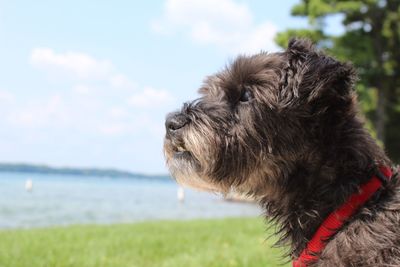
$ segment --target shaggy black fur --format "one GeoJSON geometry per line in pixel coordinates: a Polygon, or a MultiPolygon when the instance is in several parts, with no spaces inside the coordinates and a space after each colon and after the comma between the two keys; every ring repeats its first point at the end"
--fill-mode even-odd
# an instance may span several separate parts
{"type": "MultiPolygon", "coordinates": [[[[284,52],[271,54],[263,53],[248,57],[240,56],[228,67],[215,75],[208,77],[200,90],[201,98],[184,105],[181,111],[169,115],[166,124],[167,131],[164,148],[168,167],[178,182],[199,188],[226,193],[233,191],[254,196],[264,208],[266,216],[276,222],[280,239],[279,244],[288,245],[290,257],[297,258],[326,216],[339,206],[377,171],[379,165],[391,166],[391,162],[363,126],[363,122],[358,115],[356,96],[353,89],[356,74],[350,64],[340,62],[315,49],[308,40],[292,39],[284,52]]],[[[320,258],[313,266],[400,266],[400,215],[399,180],[395,178],[377,194],[329,241],[320,258]]]]}

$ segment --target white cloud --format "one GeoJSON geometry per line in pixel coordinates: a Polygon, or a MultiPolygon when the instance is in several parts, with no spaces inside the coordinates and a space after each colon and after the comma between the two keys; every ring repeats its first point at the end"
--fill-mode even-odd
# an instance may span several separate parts
{"type": "Polygon", "coordinates": [[[26,127],[33,127],[54,126],[61,125],[65,126],[70,121],[71,117],[70,110],[64,102],[63,98],[59,95],[53,95],[48,98],[40,101],[33,101],[17,108],[12,112],[8,115],[8,121],[15,125],[26,127]]]}
{"type": "Polygon", "coordinates": [[[165,134],[163,117],[161,122],[159,119],[161,118],[156,119],[148,114],[144,113],[132,116],[131,120],[109,120],[101,123],[98,128],[99,132],[107,136],[119,136],[126,135],[133,136],[136,134],[143,134],[147,136],[150,135],[154,138],[161,140],[165,134]]]}
{"type": "Polygon", "coordinates": [[[105,124],[100,126],[99,129],[102,134],[112,136],[124,134],[128,131],[127,125],[124,123],[108,123],[110,124],[105,124]]]}
{"type": "Polygon", "coordinates": [[[125,118],[129,116],[129,112],[125,109],[122,107],[113,107],[109,109],[109,114],[111,118],[118,119],[125,118]]]}
{"type": "Polygon", "coordinates": [[[93,88],[90,87],[86,85],[82,84],[79,84],[75,85],[72,89],[74,92],[80,95],[88,95],[92,93],[93,92],[93,88]]]}
{"type": "Polygon", "coordinates": [[[0,90],[0,103],[9,103],[14,101],[14,95],[8,91],[2,90],[0,90]]]}
{"type": "MultiPolygon", "coordinates": [[[[150,87],[140,87],[125,75],[116,71],[116,67],[108,60],[100,60],[86,54],[77,52],[56,53],[51,48],[37,48],[32,50],[30,60],[31,64],[49,74],[54,74],[70,77],[75,79],[70,91],[62,92],[57,95],[51,94],[47,96],[34,99],[20,99],[17,104],[7,115],[7,120],[11,125],[26,128],[46,129],[50,127],[54,129],[62,129],[116,137],[125,135],[150,134],[161,138],[162,134],[164,116],[160,116],[169,110],[168,104],[173,103],[174,97],[166,90],[161,90],[150,87]],[[142,115],[148,113],[148,108],[157,109],[157,112],[147,116],[142,115]],[[107,90],[111,88],[125,88],[129,90],[107,90]]],[[[7,95],[0,92],[0,100],[7,95]]]]}
{"type": "Polygon", "coordinates": [[[136,84],[129,79],[129,78],[122,74],[113,74],[109,79],[110,84],[112,87],[119,88],[135,88],[136,86],[136,84]]]}
{"type": "MultiPolygon", "coordinates": [[[[131,89],[135,87],[135,85],[128,77],[123,74],[118,72],[112,62],[108,60],[94,58],[93,56],[80,52],[69,51],[64,53],[56,53],[52,48],[34,48],[31,53],[30,58],[30,62],[34,67],[42,70],[48,73],[50,77],[65,77],[87,82],[96,81],[104,82],[109,86],[115,88],[127,88],[131,89]]],[[[82,92],[83,86],[77,90],[82,92]]]]}
{"type": "Polygon", "coordinates": [[[52,71],[57,70],[76,77],[80,79],[101,79],[105,77],[109,77],[114,71],[114,67],[110,61],[106,60],[98,60],[84,53],[70,51],[65,53],[57,53],[49,48],[36,48],[32,51],[30,60],[32,65],[39,68],[52,71]]]}
{"type": "Polygon", "coordinates": [[[255,23],[254,18],[252,13],[247,5],[230,0],[221,0],[217,1],[209,0],[166,0],[162,17],[152,22],[151,26],[154,31],[163,34],[172,34],[177,32],[187,36],[196,42],[202,44],[214,45],[232,53],[253,53],[262,50],[276,50],[277,46],[274,43],[273,39],[277,31],[277,27],[267,21],[259,24],[255,23]]]}
{"type": "Polygon", "coordinates": [[[2,127],[22,129],[25,131],[39,131],[44,133],[50,129],[53,131],[61,130],[73,133],[87,134],[95,136],[106,136],[113,137],[142,135],[146,135],[150,134],[153,138],[162,138],[164,126],[164,115],[172,108],[166,104],[173,104],[173,97],[165,90],[159,90],[149,87],[144,88],[143,90],[132,96],[128,91],[114,91],[113,95],[119,95],[114,99],[104,98],[95,94],[88,95],[86,90],[93,90],[82,84],[75,86],[74,91],[48,95],[32,99],[20,98],[15,99],[15,103],[4,110],[3,119],[0,123],[6,123],[2,127]],[[157,109],[157,112],[149,112],[148,108],[157,109]]]}
{"type": "Polygon", "coordinates": [[[142,108],[157,108],[173,102],[174,99],[167,90],[158,90],[151,87],[147,87],[141,92],[131,96],[128,101],[131,106],[142,108]]]}

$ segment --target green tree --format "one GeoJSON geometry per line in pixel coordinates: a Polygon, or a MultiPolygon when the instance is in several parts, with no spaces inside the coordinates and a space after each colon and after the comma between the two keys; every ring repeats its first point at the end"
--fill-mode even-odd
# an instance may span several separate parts
{"type": "Polygon", "coordinates": [[[340,0],[302,0],[292,8],[292,16],[307,17],[310,28],[306,29],[289,29],[277,35],[276,42],[284,48],[290,38],[296,36],[311,38],[319,47],[325,48],[328,52],[342,60],[351,61],[357,67],[360,78],[357,88],[362,104],[362,109],[370,120],[369,128],[375,132],[377,139],[381,141],[391,156],[396,160],[400,160],[400,104],[399,100],[400,90],[400,0],[366,0],[354,1],[340,0]],[[343,18],[342,22],[345,30],[341,36],[332,36],[326,33],[326,19],[333,15],[339,15],[343,18]]]}

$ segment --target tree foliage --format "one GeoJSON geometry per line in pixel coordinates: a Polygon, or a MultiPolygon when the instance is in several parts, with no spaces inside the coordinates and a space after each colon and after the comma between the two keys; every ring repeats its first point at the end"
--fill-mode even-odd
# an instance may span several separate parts
{"type": "Polygon", "coordinates": [[[361,102],[361,107],[369,122],[367,126],[384,145],[390,156],[396,160],[400,161],[400,103],[399,99],[400,93],[400,0],[394,0],[302,0],[292,8],[291,15],[308,18],[309,29],[289,29],[277,35],[276,42],[284,48],[290,38],[296,36],[311,38],[316,44],[341,60],[352,61],[358,71],[360,79],[357,88],[361,102]],[[341,16],[345,31],[339,37],[327,34],[327,21],[330,16],[341,16]]]}

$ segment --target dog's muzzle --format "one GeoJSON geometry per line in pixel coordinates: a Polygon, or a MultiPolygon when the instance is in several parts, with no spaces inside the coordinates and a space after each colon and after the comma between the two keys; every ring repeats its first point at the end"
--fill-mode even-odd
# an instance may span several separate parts
{"type": "Polygon", "coordinates": [[[189,123],[189,118],[184,114],[179,112],[169,113],[166,119],[165,125],[167,134],[171,136],[175,136],[176,135],[189,123]]]}
{"type": "Polygon", "coordinates": [[[165,124],[166,130],[166,140],[168,140],[168,147],[172,150],[174,157],[178,157],[180,158],[183,156],[187,157],[188,151],[187,151],[183,137],[183,133],[185,128],[189,122],[189,118],[183,113],[179,112],[175,112],[167,115],[165,124]]]}

